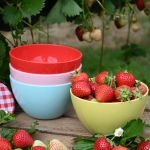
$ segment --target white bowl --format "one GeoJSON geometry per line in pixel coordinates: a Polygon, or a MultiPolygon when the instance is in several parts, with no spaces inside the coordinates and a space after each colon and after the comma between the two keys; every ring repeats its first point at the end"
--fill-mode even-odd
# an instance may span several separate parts
{"type": "MultiPolygon", "coordinates": [[[[71,78],[71,74],[74,74],[75,72],[75,70],[70,72],[58,74],[36,74],[24,72],[18,70],[11,66],[13,65],[9,64],[10,72],[12,78],[17,81],[23,83],[34,85],[55,85],[64,84],[70,82],[71,82],[72,76],[71,78]]],[[[80,64],[80,67],[76,70],[78,71],[82,68],[82,64],[80,64]]]]}

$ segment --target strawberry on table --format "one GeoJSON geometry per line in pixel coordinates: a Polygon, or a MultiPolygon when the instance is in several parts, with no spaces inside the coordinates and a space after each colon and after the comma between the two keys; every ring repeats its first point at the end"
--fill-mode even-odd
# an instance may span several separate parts
{"type": "Polygon", "coordinates": [[[94,149],[92,150],[112,150],[113,149],[113,145],[112,147],[108,141],[107,143],[107,139],[104,137],[100,137],[95,141],[94,145],[94,149]]]}
{"type": "Polygon", "coordinates": [[[0,138],[0,150],[12,150],[12,146],[10,142],[6,139],[4,138],[0,138]]]}
{"type": "Polygon", "coordinates": [[[33,146],[31,150],[45,150],[47,149],[41,146],[35,146],[34,148],[33,146]]]}
{"type": "Polygon", "coordinates": [[[91,94],[91,90],[89,85],[88,82],[81,80],[83,81],[76,81],[72,86],[72,93],[76,96],[82,98],[87,96],[91,94]]]}
{"type": "Polygon", "coordinates": [[[72,86],[74,82],[75,84],[76,81],[80,81],[83,80],[87,82],[89,82],[89,78],[87,74],[87,73],[75,70],[75,74],[72,75],[72,81],[71,79],[72,86]]]}
{"type": "Polygon", "coordinates": [[[129,86],[127,85],[122,85],[116,88],[114,93],[115,97],[116,100],[121,102],[130,101],[130,99],[132,96],[132,94],[129,86]]]}
{"type": "Polygon", "coordinates": [[[24,130],[19,130],[16,132],[15,133],[13,136],[13,143],[16,148],[25,148],[32,145],[34,141],[33,140],[29,133],[24,130]]]}
{"type": "Polygon", "coordinates": [[[113,101],[114,97],[114,92],[113,88],[107,85],[103,84],[98,86],[97,85],[95,92],[95,97],[98,102],[109,102],[113,101]]]}
{"type": "Polygon", "coordinates": [[[95,78],[96,83],[100,84],[104,84],[105,79],[106,75],[107,74],[110,72],[106,71],[102,71],[104,72],[100,72],[95,78]]]}
{"type": "Polygon", "coordinates": [[[140,142],[137,147],[137,150],[149,150],[150,146],[150,141],[142,141],[144,142],[140,142]]]}
{"type": "Polygon", "coordinates": [[[130,150],[128,148],[121,146],[116,146],[116,147],[111,150],[130,150]]]}
{"type": "Polygon", "coordinates": [[[64,144],[57,139],[54,139],[50,141],[49,146],[48,145],[49,150],[69,150],[64,144]]]}
{"type": "Polygon", "coordinates": [[[126,71],[122,71],[117,74],[115,80],[116,78],[117,86],[126,85],[130,86],[131,88],[135,83],[135,78],[131,73],[127,72],[127,69],[126,71]]]}
{"type": "Polygon", "coordinates": [[[47,147],[43,142],[39,140],[35,140],[33,144],[33,147],[37,146],[41,146],[45,148],[47,148],[47,147]]]}

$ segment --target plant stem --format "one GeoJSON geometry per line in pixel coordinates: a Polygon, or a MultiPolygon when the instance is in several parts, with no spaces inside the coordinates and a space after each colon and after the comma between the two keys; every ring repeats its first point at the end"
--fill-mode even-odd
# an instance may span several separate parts
{"type": "Polygon", "coordinates": [[[47,44],[49,44],[49,23],[47,23],[47,34],[48,32],[47,39],[47,44]]]}
{"type": "Polygon", "coordinates": [[[108,13],[115,16],[119,16],[121,15],[114,14],[106,10],[103,5],[105,4],[100,4],[102,3],[98,0],[96,0],[102,8],[102,10],[104,10],[108,13]]]}
{"type": "MultiPolygon", "coordinates": [[[[100,61],[100,65],[99,72],[101,72],[102,60],[103,54],[104,40],[104,30],[105,32],[104,25],[104,9],[102,9],[102,20],[103,26],[102,37],[102,41],[101,52],[100,61]]],[[[103,0],[103,4],[104,4],[104,0],[103,0]]]]}
{"type": "Polygon", "coordinates": [[[0,32],[0,36],[1,35],[14,47],[16,46],[7,38],[0,32]]]}
{"type": "Polygon", "coordinates": [[[131,10],[129,8],[128,21],[129,21],[128,26],[128,31],[126,44],[127,46],[129,43],[130,34],[131,22],[131,15],[130,17],[131,10]]]}
{"type": "Polygon", "coordinates": [[[14,36],[14,34],[11,26],[10,25],[11,32],[14,42],[15,46],[14,47],[18,46],[16,44],[16,42],[14,36]]]}

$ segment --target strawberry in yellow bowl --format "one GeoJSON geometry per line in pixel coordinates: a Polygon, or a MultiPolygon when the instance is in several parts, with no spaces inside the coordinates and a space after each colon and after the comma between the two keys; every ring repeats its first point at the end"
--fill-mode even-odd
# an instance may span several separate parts
{"type": "Polygon", "coordinates": [[[103,134],[112,133],[119,127],[123,128],[130,120],[140,118],[144,111],[146,104],[149,90],[147,86],[143,83],[136,80],[132,74],[127,72],[121,71],[114,76],[110,72],[105,71],[100,73],[94,78],[93,78],[88,81],[81,77],[81,72],[76,75],[72,79],[72,87],[70,90],[71,98],[74,109],[78,117],[81,122],[91,133],[95,134],[99,133],[103,134]]]}

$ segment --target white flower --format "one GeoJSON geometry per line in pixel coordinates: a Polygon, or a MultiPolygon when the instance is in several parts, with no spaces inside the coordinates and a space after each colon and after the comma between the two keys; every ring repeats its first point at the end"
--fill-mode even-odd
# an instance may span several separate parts
{"type": "Polygon", "coordinates": [[[118,137],[122,136],[123,132],[123,130],[120,126],[120,128],[116,129],[114,134],[117,138],[118,137]]]}

